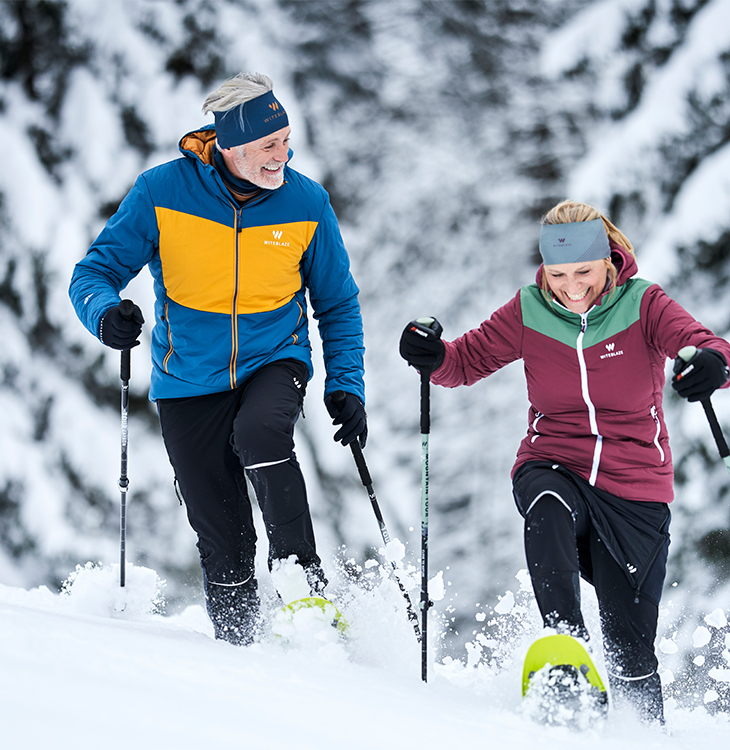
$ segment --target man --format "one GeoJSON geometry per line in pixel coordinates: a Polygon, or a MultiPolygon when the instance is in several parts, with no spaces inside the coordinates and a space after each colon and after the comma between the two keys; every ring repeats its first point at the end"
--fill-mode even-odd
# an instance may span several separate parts
{"type": "Polygon", "coordinates": [[[241,73],[208,96],[202,111],[212,112],[216,123],[184,135],[179,144],[182,157],[143,173],[73,273],[69,294],[80,319],[106,346],[121,350],[136,347],[144,319],[138,307],[128,320],[120,310],[120,292],[146,264],[153,276],[156,296],[150,398],[157,403],[163,438],[192,526],[197,533],[208,610],[217,637],[240,645],[253,642],[259,623],[259,601],[254,566],[256,536],[246,486],[246,476],[254,487],[269,541],[269,566],[293,556],[305,571],[311,594],[321,594],[327,582],[316,549],[304,480],[294,452],[293,431],[313,369],[308,329],[306,291],[320,328],[326,373],[324,402],[338,429],[334,438],[346,445],[357,439],[363,447],[367,436],[363,375],[363,334],[357,291],[336,218],[323,187],[289,167],[289,118],[265,75],[241,73]]]}

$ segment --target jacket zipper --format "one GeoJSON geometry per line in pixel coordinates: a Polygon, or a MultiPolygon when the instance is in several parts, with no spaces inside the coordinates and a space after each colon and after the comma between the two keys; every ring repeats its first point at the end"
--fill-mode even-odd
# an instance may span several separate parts
{"type": "MultiPolygon", "coordinates": [[[[299,317],[297,323],[297,328],[301,321],[304,314],[303,309],[301,305],[297,300],[296,304],[299,309],[299,317]]],[[[292,334],[292,338],[294,343],[298,343],[298,335],[296,332],[292,334]]]]}
{"type": "Polygon", "coordinates": [[[654,420],[656,428],[655,436],[653,441],[660,455],[661,462],[664,463],[665,455],[663,450],[660,444],[659,439],[661,429],[661,425],[657,413],[657,409],[654,404],[651,408],[651,415],[654,420]]]}
{"type": "Polygon", "coordinates": [[[535,433],[531,439],[531,443],[534,443],[539,436],[539,432],[537,427],[538,423],[545,414],[538,412],[532,424],[532,427],[535,433]]]}
{"type": "Polygon", "coordinates": [[[234,219],[235,255],[235,262],[234,266],[235,272],[234,286],[233,288],[231,330],[232,339],[231,343],[232,349],[231,358],[229,368],[229,376],[231,391],[237,387],[237,380],[236,365],[238,350],[238,328],[237,305],[239,293],[239,273],[240,257],[239,238],[241,230],[241,214],[242,208],[235,208],[234,219]]]}
{"type": "Polygon", "coordinates": [[[583,338],[588,325],[587,312],[585,313],[580,313],[581,319],[581,325],[579,334],[576,343],[576,347],[581,377],[581,390],[584,401],[588,409],[591,433],[596,436],[596,440],[589,482],[591,486],[595,485],[599,466],[602,448],[602,437],[598,430],[595,407],[591,400],[588,387],[587,369],[583,349],[583,338]]]}
{"type": "Polygon", "coordinates": [[[165,373],[169,374],[168,367],[169,360],[172,355],[174,350],[168,312],[168,303],[165,301],[164,308],[164,314],[168,340],[168,351],[163,360],[163,368],[165,373]]]}
{"type": "Polygon", "coordinates": [[[662,536],[653,549],[645,565],[641,575],[636,581],[634,590],[635,594],[635,598],[634,603],[638,604],[641,588],[647,577],[659,553],[666,543],[667,541],[667,536],[665,530],[669,517],[669,515],[659,530],[659,532],[662,536]]]}
{"type": "MultiPolygon", "coordinates": [[[[269,194],[264,191],[240,206],[229,200],[229,204],[234,210],[235,261],[235,276],[232,301],[231,344],[231,359],[229,365],[229,379],[231,390],[237,388],[237,371],[236,364],[238,352],[238,326],[237,305],[239,294],[240,252],[239,237],[242,230],[242,213],[244,208],[259,203],[269,194]]],[[[221,185],[227,190],[221,179],[221,185]]],[[[215,168],[211,167],[214,172],[215,168]]]]}

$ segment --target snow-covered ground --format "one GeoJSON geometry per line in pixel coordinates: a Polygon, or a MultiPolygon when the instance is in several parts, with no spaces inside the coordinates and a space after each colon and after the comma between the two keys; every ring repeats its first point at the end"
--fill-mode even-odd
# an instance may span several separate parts
{"type": "Polygon", "coordinates": [[[480,657],[487,640],[476,638],[466,659],[435,663],[432,649],[428,684],[420,680],[420,650],[406,617],[399,591],[378,565],[365,572],[369,585],[339,584],[340,605],[351,624],[347,642],[305,624],[295,644],[272,637],[245,649],[214,640],[204,609],[195,604],[174,617],[156,614],[165,587],[153,570],[128,565],[125,589],[118,587],[118,566],[88,565],[73,572],[61,592],[0,586],[0,730],[4,747],[30,750],[50,748],[79,750],[169,748],[177,750],[211,748],[354,750],[361,748],[538,748],[561,750],[585,747],[632,750],[724,747],[730,725],[727,714],[710,715],[704,707],[680,709],[670,701],[667,707],[667,732],[642,726],[629,712],[613,712],[604,725],[584,733],[533,724],[520,707],[520,660],[530,636],[521,591],[507,593],[491,614],[505,618],[504,640],[492,645],[490,664],[480,657]]]}

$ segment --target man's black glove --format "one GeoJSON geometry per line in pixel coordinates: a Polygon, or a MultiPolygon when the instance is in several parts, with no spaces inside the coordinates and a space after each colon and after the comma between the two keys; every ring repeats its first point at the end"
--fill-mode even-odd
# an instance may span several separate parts
{"type": "Polygon", "coordinates": [[[367,416],[363,405],[358,396],[339,390],[325,397],[325,405],[335,425],[341,425],[340,429],[334,434],[334,440],[341,442],[345,447],[358,438],[360,448],[364,448],[367,440],[367,416]]]}
{"type": "Polygon", "coordinates": [[[445,346],[440,337],[443,330],[441,324],[434,318],[423,318],[409,322],[403,331],[400,342],[400,354],[407,362],[419,371],[431,372],[439,368],[445,358],[445,346]]]}
{"type": "Polygon", "coordinates": [[[141,332],[144,319],[141,309],[128,300],[124,300],[121,304],[111,308],[105,313],[100,324],[99,337],[103,344],[115,350],[125,350],[130,349],[139,344],[138,338],[141,332]]]}
{"type": "Polygon", "coordinates": [[[688,359],[681,356],[675,359],[673,370],[672,386],[681,397],[685,398],[690,402],[702,401],[710,398],[713,392],[727,382],[729,374],[728,366],[723,355],[715,350],[710,348],[697,349],[695,354],[688,359]]]}

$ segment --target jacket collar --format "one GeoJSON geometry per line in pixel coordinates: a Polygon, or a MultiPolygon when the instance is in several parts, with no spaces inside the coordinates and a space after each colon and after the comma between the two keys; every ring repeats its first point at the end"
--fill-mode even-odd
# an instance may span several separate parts
{"type": "MultiPolygon", "coordinates": [[[[185,134],[180,140],[178,146],[179,150],[183,156],[193,159],[210,168],[221,185],[238,200],[238,196],[233,193],[231,187],[227,185],[215,167],[214,160],[216,134],[213,123],[185,134]]],[[[262,188],[255,194],[256,202],[260,199],[276,192],[283,186],[275,190],[262,188]]],[[[294,153],[290,148],[288,154],[289,160],[285,166],[285,173],[284,186],[287,182],[286,171],[294,153]]]]}
{"type": "Polygon", "coordinates": [[[213,154],[215,146],[215,133],[214,126],[211,124],[185,134],[180,140],[178,146],[180,151],[184,156],[189,157],[198,158],[202,163],[213,166],[213,154]]]}

